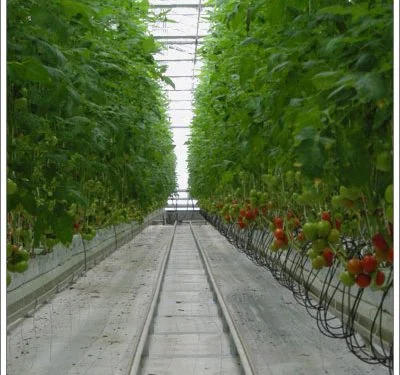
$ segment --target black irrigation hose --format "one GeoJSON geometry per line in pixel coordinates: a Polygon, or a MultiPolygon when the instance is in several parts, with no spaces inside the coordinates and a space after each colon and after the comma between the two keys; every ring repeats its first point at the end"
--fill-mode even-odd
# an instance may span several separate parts
{"type": "MultiPolygon", "coordinates": [[[[221,233],[232,244],[241,252],[258,265],[269,270],[280,284],[292,291],[294,297],[299,304],[304,307],[310,316],[315,319],[321,333],[331,338],[344,339],[350,351],[363,361],[370,364],[381,364],[387,367],[391,375],[393,371],[393,344],[384,343],[383,337],[383,323],[385,308],[385,301],[389,300],[388,296],[393,284],[392,270],[387,277],[388,282],[387,287],[383,292],[372,322],[368,335],[358,333],[357,329],[361,303],[364,289],[359,289],[355,296],[350,293],[350,288],[345,286],[335,277],[338,273],[340,266],[339,260],[335,260],[331,267],[320,270],[311,269],[307,254],[311,244],[307,243],[300,249],[296,249],[290,246],[287,250],[270,251],[274,237],[272,233],[266,229],[253,226],[243,230],[233,223],[226,223],[220,216],[214,215],[201,211],[202,216],[221,233]],[[318,283],[323,286],[317,290],[314,286],[318,283]]],[[[361,255],[366,243],[350,238],[343,238],[342,243],[346,252],[350,257],[361,255]]]]}

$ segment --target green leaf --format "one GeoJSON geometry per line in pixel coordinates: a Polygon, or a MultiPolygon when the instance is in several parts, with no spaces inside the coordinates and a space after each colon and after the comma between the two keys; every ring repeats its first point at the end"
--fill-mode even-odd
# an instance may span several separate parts
{"type": "Polygon", "coordinates": [[[297,135],[296,134],[295,139],[301,142],[307,140],[314,140],[317,135],[318,134],[316,129],[308,126],[301,129],[297,135]]]}
{"type": "Polygon", "coordinates": [[[315,87],[320,90],[324,90],[329,89],[336,85],[339,77],[340,77],[342,73],[338,71],[329,71],[325,72],[322,72],[317,74],[312,77],[312,82],[315,87]]]}
{"type": "Polygon", "coordinates": [[[94,9],[87,6],[81,2],[79,2],[71,0],[61,0],[61,5],[63,6],[66,13],[69,17],[79,14],[83,17],[87,19],[89,16],[94,14],[94,9]]]}
{"type": "Polygon", "coordinates": [[[240,44],[242,46],[252,45],[253,44],[258,45],[262,45],[263,43],[261,39],[253,37],[247,37],[247,38],[243,40],[240,44]]]}
{"type": "Polygon", "coordinates": [[[314,139],[307,139],[303,140],[297,148],[295,153],[297,161],[301,163],[302,167],[302,172],[310,178],[319,177],[322,175],[325,159],[323,151],[318,141],[314,139]]]}
{"type": "Polygon", "coordinates": [[[345,5],[331,6],[320,9],[318,11],[319,14],[325,14],[346,15],[350,15],[357,19],[369,15],[371,11],[368,7],[368,3],[366,2],[359,4],[354,4],[349,2],[345,5]]]}
{"type": "Polygon", "coordinates": [[[161,79],[170,86],[174,89],[175,89],[175,85],[171,78],[167,76],[161,76],[161,79]]]}
{"type": "Polygon", "coordinates": [[[57,239],[59,239],[63,244],[67,244],[71,242],[73,235],[73,218],[65,212],[60,210],[55,212],[57,214],[53,218],[52,226],[56,235],[57,239]]]}
{"type": "Polygon", "coordinates": [[[142,47],[144,52],[147,53],[156,53],[159,48],[154,39],[151,35],[151,38],[150,36],[142,39],[142,47]]]}
{"type": "Polygon", "coordinates": [[[378,100],[383,98],[388,95],[388,90],[390,93],[390,88],[388,88],[383,79],[376,71],[372,73],[368,73],[360,77],[356,82],[355,86],[357,90],[360,101],[364,103],[374,100],[378,100]]]}
{"type": "Polygon", "coordinates": [[[34,58],[30,58],[23,61],[22,63],[18,62],[8,62],[7,66],[10,71],[11,75],[15,75],[18,79],[30,81],[40,83],[47,84],[51,82],[51,78],[48,71],[44,65],[34,58]]]}

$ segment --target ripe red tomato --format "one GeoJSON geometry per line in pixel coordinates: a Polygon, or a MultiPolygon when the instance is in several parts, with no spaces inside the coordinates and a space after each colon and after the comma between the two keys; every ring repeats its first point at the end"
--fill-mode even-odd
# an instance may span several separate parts
{"type": "Polygon", "coordinates": [[[388,253],[387,257],[387,261],[392,264],[393,264],[393,247],[390,247],[388,253]]]}
{"type": "Polygon", "coordinates": [[[377,248],[375,250],[375,256],[378,263],[380,262],[387,261],[388,256],[389,252],[389,248],[388,250],[381,250],[377,248]]]}
{"type": "Polygon", "coordinates": [[[329,212],[327,211],[323,211],[321,214],[321,219],[327,221],[331,222],[329,221],[331,221],[331,216],[329,212]]]}
{"type": "Polygon", "coordinates": [[[365,255],[361,261],[361,265],[365,273],[371,273],[375,271],[377,266],[377,261],[375,256],[373,255],[365,255]]]}
{"type": "Polygon", "coordinates": [[[238,221],[238,224],[241,229],[243,229],[247,227],[247,224],[242,221],[238,221]]]}
{"type": "Polygon", "coordinates": [[[381,250],[384,250],[388,248],[388,245],[384,237],[381,233],[378,233],[374,235],[372,239],[373,245],[377,248],[381,250]]]}
{"type": "Polygon", "coordinates": [[[371,282],[371,277],[370,275],[362,274],[358,274],[355,280],[357,284],[360,288],[365,288],[369,286],[371,282]]]}
{"type": "Polygon", "coordinates": [[[282,240],[276,239],[273,244],[273,248],[276,249],[281,249],[285,247],[286,247],[287,243],[286,241],[282,240]]]}
{"type": "Polygon", "coordinates": [[[358,274],[362,273],[363,268],[362,267],[360,260],[356,258],[353,258],[349,260],[347,264],[347,268],[348,272],[355,275],[358,274]]]}
{"type": "Polygon", "coordinates": [[[303,231],[302,231],[298,233],[297,240],[301,242],[305,240],[305,236],[303,231]]]}
{"type": "Polygon", "coordinates": [[[334,253],[329,247],[323,250],[323,256],[326,262],[326,264],[328,267],[332,266],[333,263],[334,253]]]}
{"type": "Polygon", "coordinates": [[[378,286],[380,286],[384,283],[385,279],[385,275],[382,271],[378,270],[376,274],[375,280],[375,284],[378,286]]]}
{"type": "Polygon", "coordinates": [[[282,230],[283,226],[283,219],[280,217],[275,217],[273,220],[274,224],[276,228],[281,228],[282,230]]]}
{"type": "Polygon", "coordinates": [[[251,210],[247,210],[245,214],[246,219],[251,220],[253,219],[253,212],[251,210]]]}
{"type": "Polygon", "coordinates": [[[274,235],[277,240],[284,240],[286,236],[285,237],[285,233],[282,228],[277,228],[276,230],[275,228],[274,235]]]}

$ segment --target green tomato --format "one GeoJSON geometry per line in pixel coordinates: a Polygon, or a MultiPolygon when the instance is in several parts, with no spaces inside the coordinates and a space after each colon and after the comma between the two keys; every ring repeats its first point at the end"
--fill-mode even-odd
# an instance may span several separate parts
{"type": "Polygon", "coordinates": [[[359,188],[353,187],[347,187],[341,186],[339,192],[340,190],[340,196],[345,199],[352,200],[356,200],[361,197],[361,192],[359,188]]]}
{"type": "Polygon", "coordinates": [[[320,251],[316,251],[312,248],[308,250],[307,255],[311,260],[313,260],[318,256],[320,255],[320,251]]]}
{"type": "Polygon", "coordinates": [[[250,193],[250,197],[258,198],[257,197],[258,195],[256,190],[255,189],[251,189],[250,193]]]}
{"type": "Polygon", "coordinates": [[[7,181],[7,195],[11,195],[15,193],[17,190],[17,184],[12,180],[8,178],[7,181]]]}
{"type": "Polygon", "coordinates": [[[340,275],[339,278],[342,283],[346,286],[352,287],[355,283],[355,281],[354,276],[347,271],[343,271],[340,275]]]}
{"type": "Polygon", "coordinates": [[[322,238],[326,238],[328,237],[331,230],[331,226],[329,222],[324,220],[322,220],[317,223],[317,230],[318,236],[322,238]]]}
{"type": "Polygon", "coordinates": [[[26,261],[19,261],[21,262],[13,263],[7,263],[7,267],[8,271],[13,272],[17,272],[21,273],[25,271],[28,267],[28,262],[26,261]]]}
{"type": "Polygon", "coordinates": [[[340,195],[334,195],[336,196],[332,196],[331,201],[332,207],[337,208],[342,206],[343,204],[344,198],[340,195]]]}
{"type": "Polygon", "coordinates": [[[302,228],[303,230],[303,232],[307,240],[312,241],[314,241],[317,237],[318,233],[317,232],[317,227],[316,223],[308,222],[304,224],[302,228]]]}
{"type": "Polygon", "coordinates": [[[20,111],[22,112],[27,111],[28,107],[28,103],[26,98],[24,97],[20,98],[18,98],[14,100],[14,105],[15,111],[20,111]]]}
{"type": "Polygon", "coordinates": [[[393,204],[394,191],[393,184],[391,184],[386,187],[384,195],[385,201],[389,204],[393,204]]]}
{"type": "Polygon", "coordinates": [[[16,265],[15,271],[19,273],[21,273],[25,272],[28,267],[28,262],[24,260],[19,262],[16,265]]]}
{"type": "Polygon", "coordinates": [[[314,198],[315,198],[313,193],[311,191],[307,190],[304,190],[302,194],[302,199],[306,204],[310,204],[310,202],[313,202],[314,198]]]}
{"type": "Polygon", "coordinates": [[[323,239],[317,239],[313,241],[312,245],[312,249],[317,252],[321,252],[327,245],[327,242],[323,239]]]}
{"type": "Polygon", "coordinates": [[[17,260],[20,261],[28,261],[30,257],[29,252],[24,249],[20,250],[15,254],[17,260]]]}
{"type": "Polygon", "coordinates": [[[320,255],[319,255],[313,259],[312,262],[312,268],[317,270],[321,269],[327,265],[326,261],[324,257],[320,255]]]}
{"type": "Polygon", "coordinates": [[[330,233],[329,234],[327,239],[329,243],[335,244],[339,241],[340,237],[340,232],[336,229],[331,229],[330,233]]]}
{"type": "Polygon", "coordinates": [[[376,169],[382,172],[388,172],[391,168],[391,164],[392,160],[390,153],[387,151],[383,151],[377,155],[376,164],[376,169]]]}

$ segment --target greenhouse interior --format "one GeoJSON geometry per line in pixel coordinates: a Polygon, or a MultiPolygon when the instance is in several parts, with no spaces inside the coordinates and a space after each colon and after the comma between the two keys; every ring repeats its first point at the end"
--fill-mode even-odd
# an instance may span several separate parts
{"type": "Polygon", "coordinates": [[[2,190],[2,271],[2,374],[135,375],[335,375],[398,375],[398,256],[393,254],[399,243],[398,70],[398,3],[388,0],[45,0],[7,0],[2,15],[4,58],[2,109],[6,144],[2,190]]]}

